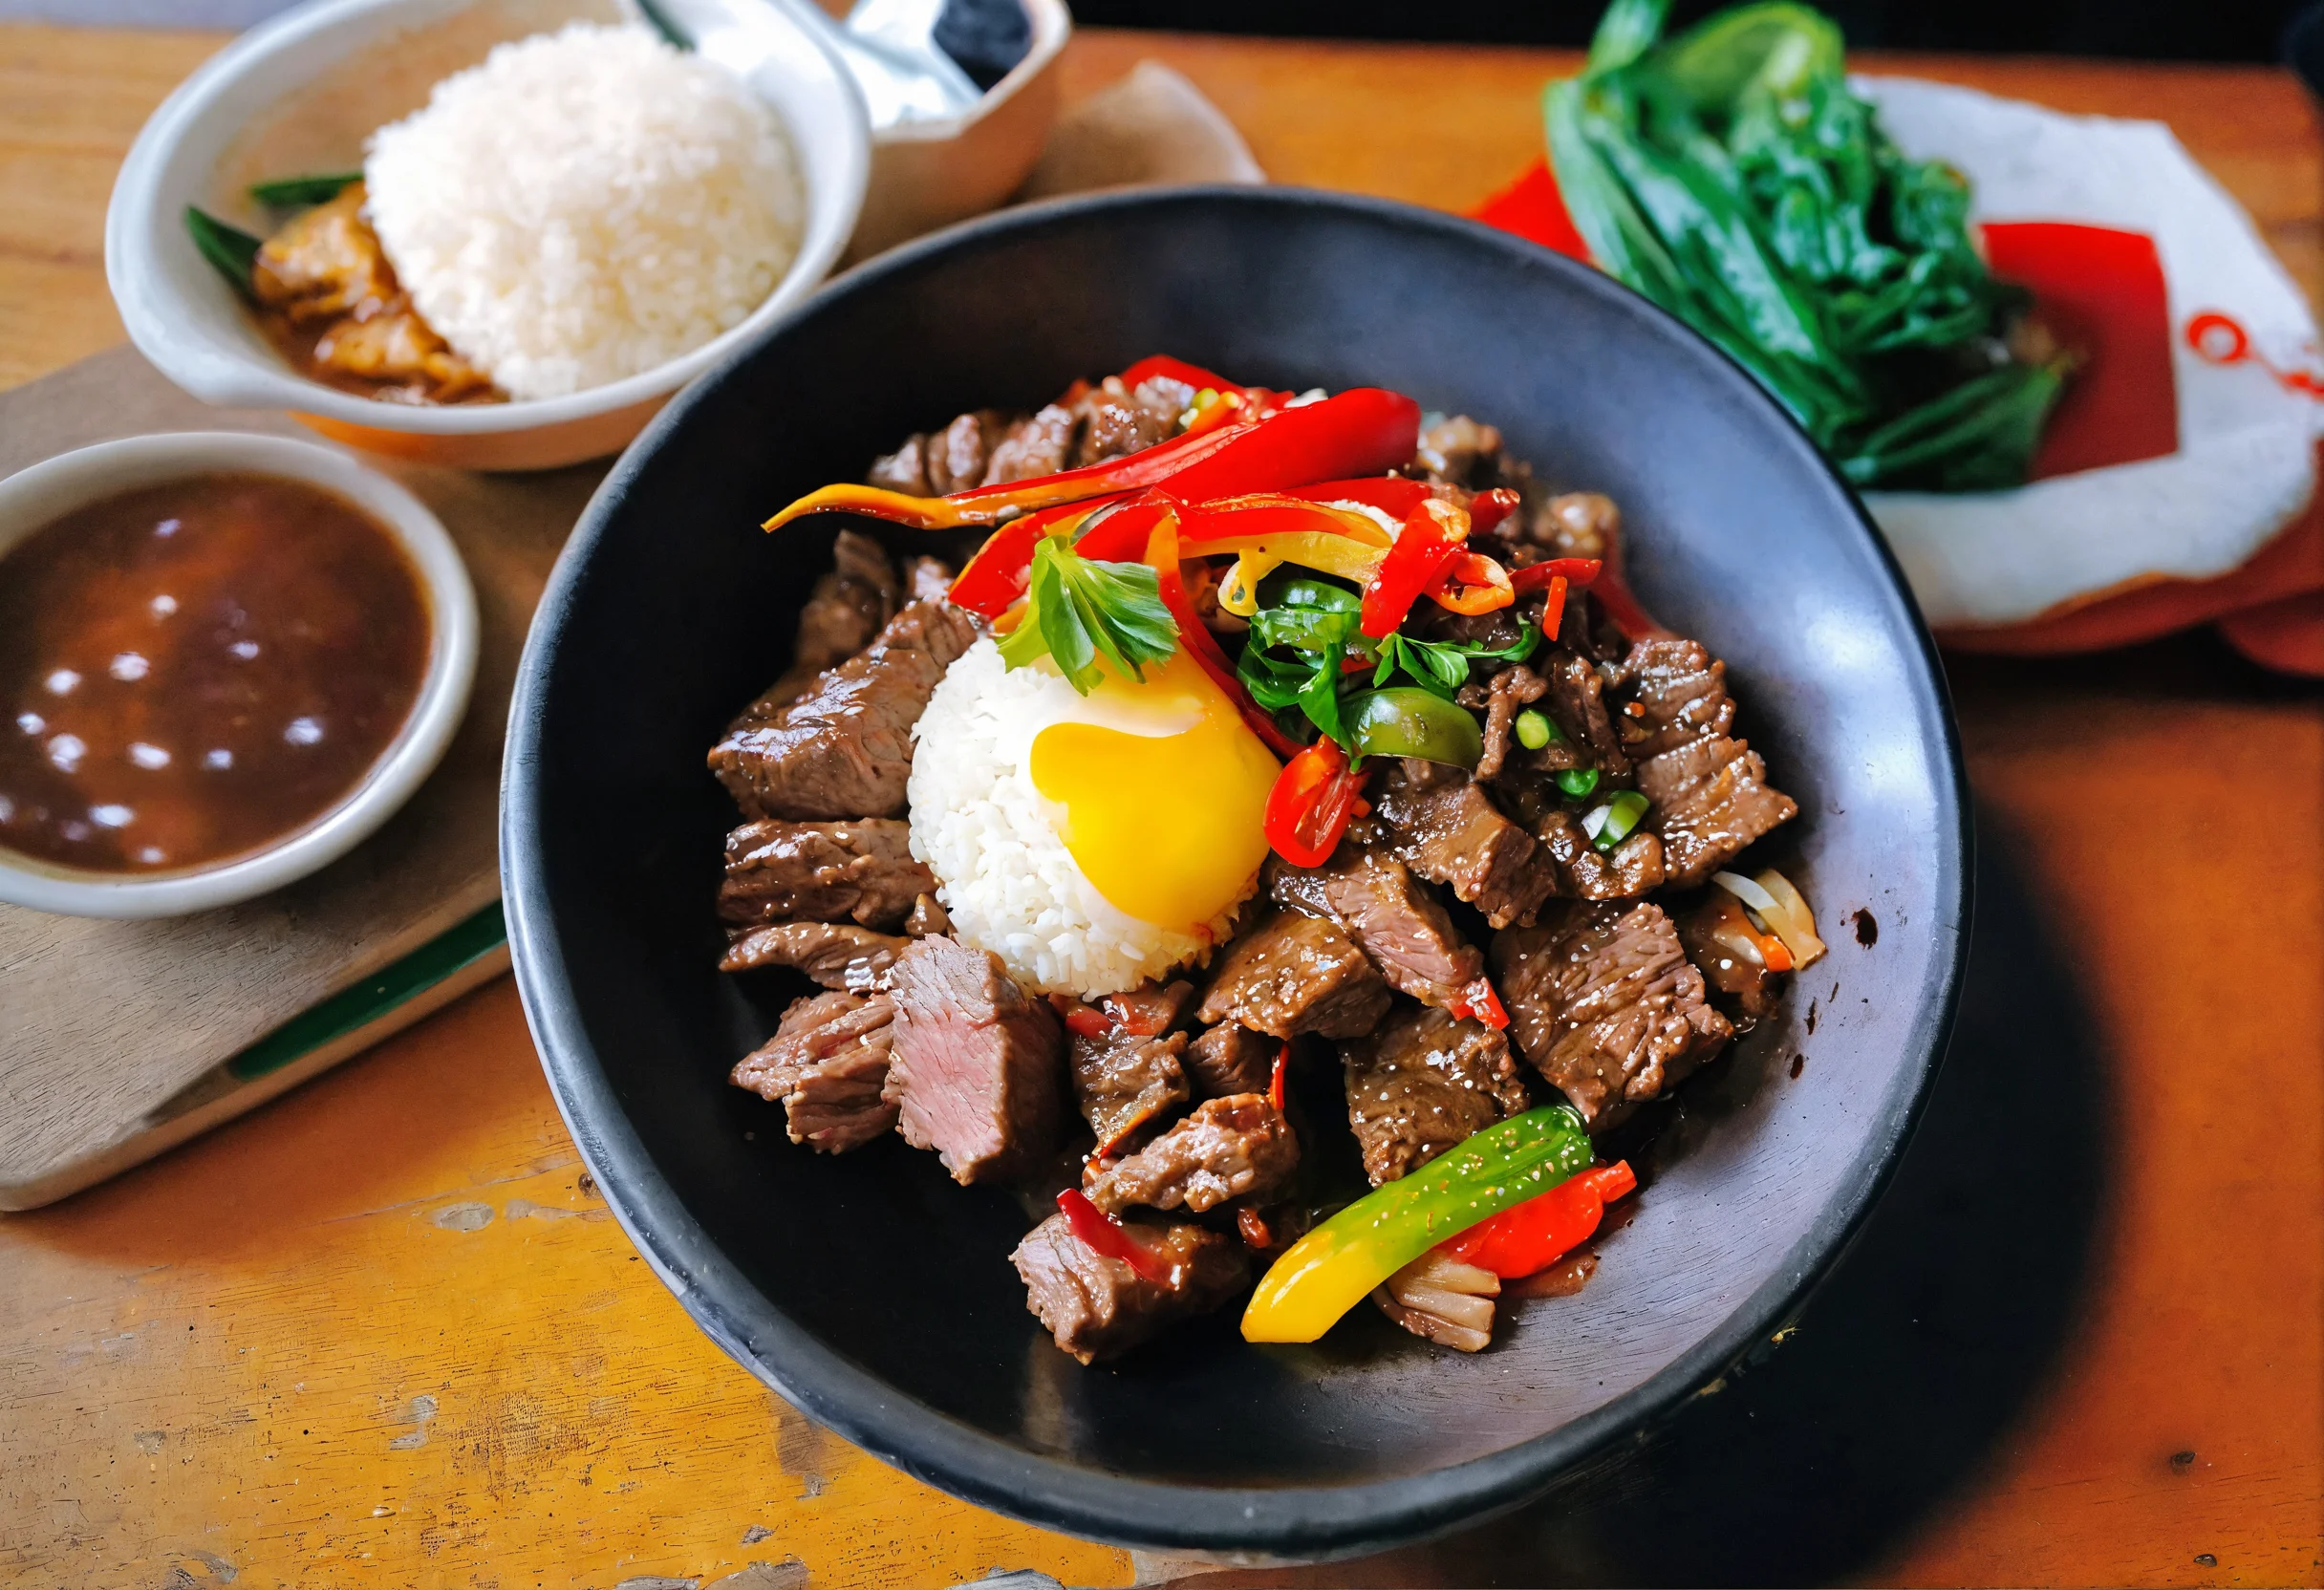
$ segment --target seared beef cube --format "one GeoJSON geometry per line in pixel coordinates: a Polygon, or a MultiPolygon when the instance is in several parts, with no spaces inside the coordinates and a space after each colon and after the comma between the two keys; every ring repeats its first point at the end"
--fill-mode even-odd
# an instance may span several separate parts
{"type": "Polygon", "coordinates": [[[1158,377],[1143,382],[1133,391],[1125,389],[1117,377],[1110,377],[1087,391],[1071,405],[1082,421],[1073,464],[1084,466],[1144,450],[1176,434],[1180,418],[1194,395],[1191,389],[1181,382],[1158,377]]]}
{"type": "Polygon", "coordinates": [[[1103,1003],[1109,1019],[1131,1035],[1152,1037],[1181,1026],[1194,1002],[1194,988],[1189,980],[1179,979],[1161,986],[1149,981],[1132,990],[1105,997],[1103,1003]]]}
{"type": "Polygon", "coordinates": [[[1419,876],[1451,886],[1456,897],[1480,909],[1496,928],[1529,919],[1556,886],[1555,872],[1540,864],[1534,838],[1498,809],[1481,789],[1458,769],[1409,761],[1389,772],[1377,796],[1378,811],[1393,832],[1395,851],[1419,876]]]}
{"type": "Polygon", "coordinates": [[[1218,1098],[1241,1093],[1265,1091],[1271,1083],[1274,1064],[1281,1049],[1281,1041],[1271,1039],[1232,1021],[1210,1028],[1194,1038],[1180,1060],[1196,1097],[1218,1098]]]}
{"type": "Polygon", "coordinates": [[[1308,1031],[1330,1037],[1348,1037],[1372,1030],[1387,1010],[1392,996],[1378,971],[1343,929],[1329,921],[1278,909],[1238,935],[1221,956],[1197,1016],[1206,1024],[1231,1021],[1281,1040],[1308,1031]]]}
{"type": "Polygon", "coordinates": [[[791,665],[745,712],[767,717],[806,693],[823,672],[847,660],[869,645],[904,601],[893,568],[879,543],[856,531],[841,530],[833,541],[834,569],[820,577],[799,614],[791,665]]]}
{"type": "Polygon", "coordinates": [[[979,631],[975,616],[948,605],[915,602],[902,609],[865,652],[819,677],[806,696],[786,705],[763,699],[744,711],[708,756],[708,763],[748,817],[808,820],[898,816],[904,811],[912,750],[910,734],[945,669],[974,642],[979,631]]]}
{"type": "Polygon", "coordinates": [[[1482,954],[1460,938],[1444,906],[1414,878],[1410,870],[1381,848],[1360,841],[1351,830],[1322,869],[1299,869],[1274,856],[1268,864],[1267,886],[1274,899],[1308,913],[1328,917],[1345,929],[1378,966],[1392,988],[1435,1005],[1449,1006],[1461,1002],[1463,990],[1483,973],[1482,954]]]}
{"type": "Polygon", "coordinates": [[[925,434],[916,434],[907,439],[894,454],[877,456],[867,474],[866,484],[912,496],[927,496],[936,494],[928,477],[927,459],[930,437],[925,434]]]}
{"type": "Polygon", "coordinates": [[[1577,903],[1538,926],[1500,935],[1491,949],[1496,984],[1511,1020],[1508,1032],[1524,1057],[1567,1097],[1594,1133],[1613,1125],[1642,1102],[1659,1095],[1717,1052],[1733,1031],[1724,1017],[1705,1003],[1704,978],[1685,957],[1676,930],[1660,908],[1651,904],[1577,903]]]}
{"type": "Polygon", "coordinates": [[[1190,1097],[1190,1088],[1180,1062],[1188,1042],[1185,1034],[1141,1037],[1116,1028],[1098,1038],[1075,1034],[1071,1040],[1069,1074],[1076,1105],[1092,1128],[1101,1154],[1190,1097]]]}
{"type": "Polygon", "coordinates": [[[984,481],[992,449],[1006,434],[1010,419],[997,411],[981,410],[958,416],[941,431],[923,439],[921,449],[927,482],[932,494],[943,495],[975,487],[984,481]]]}
{"type": "Polygon", "coordinates": [[[1050,1215],[1024,1237],[1010,1257],[1027,1286],[1029,1309],[1054,1336],[1059,1346],[1087,1364],[1124,1353],[1178,1321],[1209,1312],[1233,1297],[1248,1279],[1248,1260],[1240,1242],[1194,1224],[1125,1223],[1124,1231],[1173,1275],[1169,1283],[1146,1279],[1125,1260],[1097,1253],[1075,1235],[1065,1215],[1050,1215]]]}
{"type": "Polygon", "coordinates": [[[1263,1202],[1285,1185],[1298,1164],[1299,1145],[1283,1113],[1264,1093],[1252,1092],[1206,1101],[1187,1117],[1133,1154],[1097,1174],[1087,1187],[1088,1198],[1104,1212],[1117,1214],[1131,1205],[1203,1213],[1238,1196],[1263,1202]]]}
{"type": "Polygon", "coordinates": [[[1710,735],[1648,759],[1638,766],[1638,787],[1653,804],[1647,819],[1661,840],[1668,881],[1685,888],[1704,883],[1754,841],[1797,813],[1796,803],[1768,784],[1764,761],[1743,741],[1710,735]]]}
{"type": "Polygon", "coordinates": [[[785,1107],[789,1139],[824,1152],[842,1152],[875,1138],[895,1125],[896,1109],[881,1096],[889,1066],[894,1007],[887,996],[833,992],[801,998],[786,1010],[773,1038],[736,1065],[731,1081],[785,1107]]]}
{"type": "Polygon", "coordinates": [[[885,989],[895,959],[910,941],[902,937],[849,925],[812,922],[764,924],[735,936],[720,964],[722,971],[735,972],[779,967],[796,969],[826,988],[859,991],[885,989]]]}
{"type": "Polygon", "coordinates": [[[1557,867],[1558,894],[1585,899],[1608,899],[1638,896],[1663,884],[1665,875],[1660,836],[1646,827],[1633,832],[1608,852],[1598,851],[1572,812],[1552,808],[1538,822],[1535,834],[1544,855],[1557,867]]]}
{"type": "Polygon", "coordinates": [[[1769,971],[1754,933],[1740,901],[1722,888],[1706,889],[1700,900],[1677,918],[1677,930],[1685,955],[1732,1012],[1751,1020],[1765,1016],[1773,1009],[1781,987],[1781,975],[1769,971]]]}
{"type": "Polygon", "coordinates": [[[891,818],[798,825],[768,819],[745,825],[729,834],[718,912],[732,927],[796,918],[830,922],[850,920],[868,928],[893,930],[904,925],[917,899],[937,887],[933,872],[910,855],[908,823],[891,818]]]}
{"type": "Polygon", "coordinates": [[[1361,1146],[1365,1170],[1375,1186],[1404,1175],[1482,1129],[1529,1107],[1505,1037],[1488,1026],[1424,1006],[1400,1013],[1376,1034],[1342,1044],[1350,1124],[1361,1146]]]}
{"type": "Polygon", "coordinates": [[[898,1012],[886,1096],[900,1107],[899,1130],[914,1147],[936,1150],[955,1179],[964,1184],[1011,1178],[1031,1171],[1053,1152],[1061,1140],[1063,1121],[1060,1082],[1061,1026],[1047,1002],[1029,999],[1005,973],[998,957],[941,935],[912,940],[895,962],[890,985],[898,1012]]]}
{"type": "Polygon", "coordinates": [[[1702,646],[1692,640],[1649,638],[1635,641],[1622,666],[1621,677],[1628,701],[1639,709],[1633,720],[1646,732],[1631,749],[1632,757],[1643,761],[1704,737],[1728,735],[1733,724],[1734,705],[1725,687],[1725,664],[1711,657],[1702,646]]]}

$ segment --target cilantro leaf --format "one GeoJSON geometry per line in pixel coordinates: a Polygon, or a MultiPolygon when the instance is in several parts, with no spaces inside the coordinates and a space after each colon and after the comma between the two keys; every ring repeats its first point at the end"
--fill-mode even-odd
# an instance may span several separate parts
{"type": "Polygon", "coordinates": [[[1011,669],[1026,666],[1046,654],[1077,692],[1086,696],[1101,677],[1100,655],[1130,677],[1143,681],[1145,666],[1166,662],[1178,648],[1178,624],[1161,598],[1156,571],[1147,565],[1081,558],[1062,535],[1041,540],[1031,559],[1025,609],[1016,628],[998,643],[1004,664],[1011,669]]]}

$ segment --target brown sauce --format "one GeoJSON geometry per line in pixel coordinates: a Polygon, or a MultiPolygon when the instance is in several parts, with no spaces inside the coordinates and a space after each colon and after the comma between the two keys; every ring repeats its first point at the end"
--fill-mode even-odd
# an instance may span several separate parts
{"type": "Polygon", "coordinates": [[[123,493],[82,507],[34,532],[0,559],[0,846],[84,870],[129,872],[180,870],[242,855],[311,824],[355,788],[405,723],[426,673],[433,625],[419,573],[392,533],[348,501],[305,483],[250,474],[214,474],[123,493]]]}

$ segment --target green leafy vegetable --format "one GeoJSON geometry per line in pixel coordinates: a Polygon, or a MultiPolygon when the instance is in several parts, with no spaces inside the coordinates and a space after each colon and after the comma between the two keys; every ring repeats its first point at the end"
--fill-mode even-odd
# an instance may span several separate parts
{"type": "Polygon", "coordinates": [[[234,288],[242,297],[255,301],[251,281],[252,268],[263,241],[189,205],[184,212],[185,226],[198,250],[234,288]]]}
{"type": "Polygon", "coordinates": [[[254,200],[273,207],[284,208],[320,204],[336,198],[347,187],[363,180],[360,171],[290,177],[253,184],[247,190],[254,200]]]}
{"type": "Polygon", "coordinates": [[[1168,661],[1178,646],[1177,625],[1160,595],[1155,569],[1145,564],[1084,559],[1063,536],[1048,536],[1037,546],[1029,569],[1028,605],[1016,627],[998,645],[1005,665],[1013,670],[1049,655],[1077,692],[1086,696],[1101,677],[1100,655],[1130,678],[1143,680],[1145,666],[1168,661]]]}
{"type": "Polygon", "coordinates": [[[1551,84],[1543,100],[1549,148],[1563,201],[1594,257],[1606,270],[1706,334],[1781,400],[1855,484],[1894,488],[1973,490],[2021,483],[2069,362],[2056,353],[2020,358],[2010,345],[2029,295],[1990,277],[1969,234],[1967,180],[1947,164],[1905,159],[1846,80],[1840,31],[1813,9],[1780,0],[1732,7],[1668,41],[1661,38],[1668,0],[1614,0],[1602,20],[1583,74],[1551,84]]]}

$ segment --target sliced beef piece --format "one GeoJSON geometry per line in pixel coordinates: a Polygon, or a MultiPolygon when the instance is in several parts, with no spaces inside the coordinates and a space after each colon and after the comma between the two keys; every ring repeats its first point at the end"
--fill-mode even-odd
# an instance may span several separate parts
{"type": "Polygon", "coordinates": [[[909,735],[946,668],[975,641],[979,630],[974,615],[946,604],[915,602],[898,612],[869,649],[818,677],[805,697],[786,704],[761,699],[743,712],[709,754],[708,763],[748,817],[808,820],[899,816],[904,811],[912,748],[909,735]]]}
{"type": "Polygon", "coordinates": [[[936,1150],[957,1181],[966,1184],[1015,1177],[1034,1170],[1055,1150],[1062,1136],[1061,1026],[1047,1002],[1030,999],[1007,977],[998,957],[940,935],[911,940],[896,959],[890,982],[896,1006],[893,1051],[885,1095],[900,1107],[898,1129],[914,1147],[936,1150]]]}
{"type": "Polygon", "coordinates": [[[893,931],[904,925],[917,899],[936,889],[935,874],[910,855],[908,823],[893,819],[803,824],[769,819],[744,825],[729,834],[718,909],[721,920],[736,928],[781,920],[852,921],[863,927],[893,931]]]}
{"type": "Polygon", "coordinates": [[[1660,838],[1668,882],[1691,888],[1706,881],[1754,841],[1797,813],[1793,800],[1768,784],[1766,764],[1744,741],[1714,735],[1693,740],[1639,764],[1638,787],[1652,803],[1647,820],[1660,838]]]}
{"type": "Polygon", "coordinates": [[[736,1065],[731,1081],[785,1107],[788,1137],[819,1151],[840,1153],[877,1137],[894,1126],[897,1110],[881,1095],[890,1062],[894,1006],[887,996],[833,992],[800,998],[786,1010],[773,1038],[736,1065]]]}
{"type": "Polygon", "coordinates": [[[912,558],[904,576],[904,601],[936,603],[946,600],[956,574],[949,565],[936,558],[922,555],[912,558]]]}
{"type": "Polygon", "coordinates": [[[1274,1064],[1283,1043],[1231,1021],[1208,1029],[1192,1040],[1180,1061],[1195,1095],[1207,1099],[1265,1090],[1271,1082],[1274,1064]]]}
{"type": "Polygon", "coordinates": [[[935,935],[949,935],[951,923],[945,908],[934,893],[922,893],[916,897],[906,920],[903,931],[909,937],[920,937],[935,935]]]}
{"type": "Polygon", "coordinates": [[[1168,1283],[1146,1279],[1125,1260],[1097,1253],[1075,1235],[1065,1215],[1051,1215],[1025,1236],[1010,1257],[1027,1286],[1029,1309],[1054,1336],[1059,1346],[1086,1364],[1121,1355],[1178,1321],[1209,1312],[1235,1295],[1249,1278],[1244,1247],[1236,1239],[1193,1224],[1125,1223],[1126,1232],[1172,1273],[1168,1283]]]}
{"type": "Polygon", "coordinates": [[[1518,712],[1539,699],[1548,688],[1540,676],[1522,664],[1511,664],[1495,673],[1487,688],[1484,750],[1472,775],[1475,781],[1489,780],[1499,774],[1514,745],[1514,721],[1518,712]]]}
{"type": "Polygon", "coordinates": [[[1451,887],[1457,898],[1477,907],[1496,929],[1530,918],[1556,887],[1555,872],[1541,864],[1533,836],[1500,811],[1481,788],[1458,769],[1408,760],[1390,771],[1375,797],[1378,812],[1388,827],[1395,854],[1420,876],[1451,887]]]}
{"type": "Polygon", "coordinates": [[[1781,975],[1769,970],[1740,901],[1721,887],[1704,890],[1701,899],[1677,916],[1677,931],[1686,955],[1729,1010],[1752,1021],[1767,1015],[1774,1007],[1782,986],[1781,975]]]}
{"type": "Polygon", "coordinates": [[[1646,828],[1638,829],[1608,852],[1600,852],[1586,835],[1573,812],[1557,808],[1546,811],[1536,825],[1535,835],[1544,856],[1556,867],[1559,895],[1591,900],[1633,897],[1647,892],[1666,881],[1660,836],[1646,828]]]}
{"type": "Polygon", "coordinates": [[[1594,767],[1609,780],[1628,779],[1633,765],[1603,699],[1604,681],[1591,661],[1571,652],[1560,652],[1543,662],[1540,670],[1545,686],[1544,707],[1561,732],[1569,752],[1564,765],[1594,767]]]}
{"type": "Polygon", "coordinates": [[[1113,1215],[1133,1205],[1200,1214],[1237,1197],[1262,1202],[1282,1189],[1299,1163],[1299,1145],[1281,1110],[1263,1093],[1252,1092],[1209,1100],[1138,1151],[1094,1176],[1087,1194],[1103,1211],[1113,1215]]]}
{"type": "Polygon", "coordinates": [[[1461,939],[1444,907],[1382,843],[1365,844],[1350,834],[1322,869],[1299,869],[1271,856],[1265,881],[1273,899],[1309,914],[1328,917],[1345,929],[1379,968],[1391,987],[1431,1004],[1448,1007],[1461,1002],[1463,990],[1483,973],[1482,954],[1461,939]]]}
{"type": "Polygon", "coordinates": [[[1191,982],[1180,978],[1163,986],[1149,982],[1133,990],[1106,997],[1103,1003],[1110,1019],[1133,1036],[1156,1036],[1170,1031],[1183,1023],[1194,1003],[1194,989],[1191,982]]]}
{"type": "Polygon", "coordinates": [[[1010,419],[993,410],[981,410],[958,416],[944,430],[932,436],[924,446],[927,477],[935,494],[942,495],[972,488],[983,483],[994,446],[1006,436],[1010,419]]]}
{"type": "Polygon", "coordinates": [[[1280,909],[1266,915],[1237,936],[1220,956],[1197,1016],[1205,1023],[1233,1021],[1281,1040],[1309,1031],[1328,1037],[1348,1037],[1369,1031],[1387,1011],[1392,996],[1382,976],[1346,933],[1331,921],[1280,909]]]}
{"type": "Polygon", "coordinates": [[[1711,657],[1702,646],[1692,640],[1646,638],[1634,642],[1621,668],[1619,692],[1643,736],[1630,747],[1633,758],[1642,761],[1708,736],[1726,736],[1732,727],[1735,707],[1725,687],[1725,664],[1711,657]]]}
{"type": "Polygon", "coordinates": [[[1184,1033],[1140,1037],[1116,1028],[1102,1037],[1072,1036],[1068,1074],[1076,1105],[1095,1134],[1101,1155],[1191,1097],[1181,1060],[1189,1041],[1184,1033]]]}
{"type": "Polygon", "coordinates": [[[1659,907],[1599,902],[1569,905],[1554,919],[1498,935],[1491,951],[1496,984],[1511,1020],[1509,1034],[1526,1059],[1567,1097],[1594,1133],[1615,1124],[1642,1102],[1659,1095],[1717,1052],[1733,1031],[1724,1017],[1706,1003],[1703,977],[1686,958],[1675,928],[1659,907]]]}
{"type": "Polygon", "coordinates": [[[860,991],[884,989],[898,956],[911,940],[855,926],[817,922],[782,922],[753,928],[735,936],[720,963],[722,971],[735,972],[779,967],[796,969],[826,988],[860,991]]]}
{"type": "Polygon", "coordinates": [[[1401,1011],[1375,1034],[1342,1044],[1350,1124],[1362,1149],[1365,1170],[1375,1186],[1404,1175],[1495,1122],[1523,1111],[1529,1104],[1505,1037],[1488,1026],[1431,1007],[1401,1011]]]}
{"type": "Polygon", "coordinates": [[[795,634],[792,664],[747,711],[767,716],[804,695],[823,672],[856,655],[873,640],[903,601],[896,576],[882,548],[870,537],[843,529],[834,541],[834,569],[822,575],[802,609],[795,634]]]}
{"type": "Polygon", "coordinates": [[[894,453],[877,457],[867,473],[866,484],[913,496],[927,496],[936,494],[926,468],[931,437],[925,434],[916,434],[907,439],[894,453]]]}

